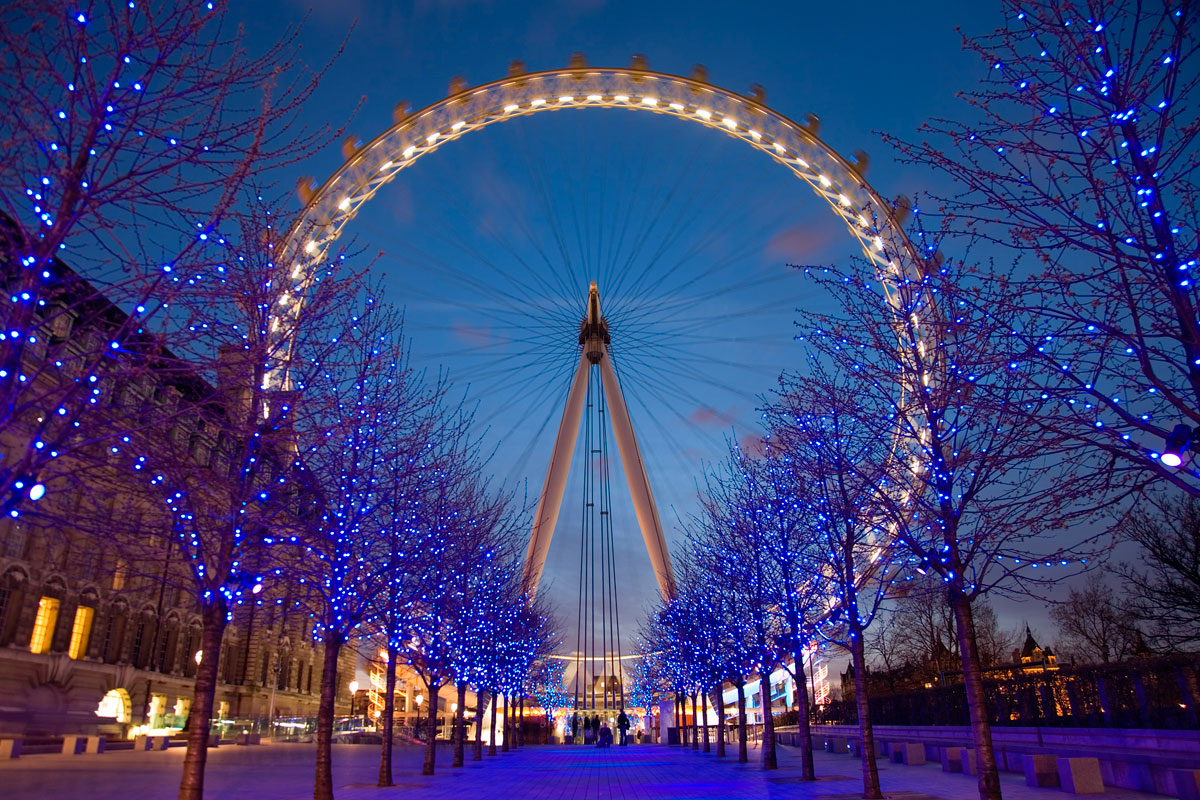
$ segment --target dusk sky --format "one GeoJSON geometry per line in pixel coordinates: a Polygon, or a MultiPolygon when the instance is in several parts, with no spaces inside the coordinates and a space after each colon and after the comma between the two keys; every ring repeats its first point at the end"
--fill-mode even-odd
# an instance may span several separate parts
{"type": "MultiPolygon", "coordinates": [[[[697,125],[659,115],[615,110],[579,110],[540,114],[499,125],[448,144],[386,186],[348,227],[351,242],[386,280],[388,300],[405,309],[415,367],[446,371],[486,425],[497,480],[536,500],[578,351],[575,339],[589,280],[596,280],[612,327],[614,357],[670,543],[690,513],[705,466],[721,459],[726,441],[756,435],[756,410],[782,370],[798,368],[802,347],[792,340],[821,299],[790,264],[843,263],[856,253],[856,243],[824,203],[785,169],[739,142],[697,125]]],[[[329,60],[348,32],[345,49],[306,112],[306,125],[341,125],[363,103],[348,129],[367,141],[391,126],[393,105],[406,99],[415,110],[442,99],[455,75],[475,85],[502,78],[515,58],[534,71],[563,67],[577,50],[594,66],[628,67],[632,54],[644,54],[653,70],[684,75],[703,63],[713,84],[742,94],[761,83],[769,107],[797,121],[814,112],[821,120],[820,137],[845,157],[862,148],[872,157],[867,180],[886,198],[927,190],[931,176],[895,162],[879,131],[914,137],[926,118],[966,113],[955,92],[972,87],[987,68],[962,50],[957,26],[969,33],[987,33],[1001,23],[996,3],[765,4],[585,1],[540,3],[461,0],[390,3],[355,0],[281,2],[232,3],[233,17],[245,23],[253,46],[263,47],[305,17],[302,58],[314,66],[329,60]]],[[[612,490],[625,650],[657,592],[620,472],[612,470],[612,490]]],[[[542,585],[556,600],[573,650],[582,486],[571,480],[542,585]]],[[[296,172],[321,182],[342,163],[336,144],[296,172]]],[[[1042,613],[1028,607],[1006,622],[1042,613]]]]}

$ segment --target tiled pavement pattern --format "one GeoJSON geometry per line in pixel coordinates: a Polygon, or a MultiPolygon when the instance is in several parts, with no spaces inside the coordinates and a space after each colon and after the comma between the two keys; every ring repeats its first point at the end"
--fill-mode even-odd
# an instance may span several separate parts
{"type": "MultiPolygon", "coordinates": [[[[529,747],[474,763],[468,759],[466,768],[450,769],[450,750],[439,748],[438,774],[427,778],[419,774],[422,752],[412,747],[396,748],[395,789],[376,788],[378,747],[343,744],[334,748],[336,796],[341,800],[380,800],[387,798],[422,800],[646,800],[661,798],[688,800],[798,798],[817,800],[854,800],[861,797],[860,761],[852,757],[817,753],[818,782],[800,782],[798,750],[780,747],[780,769],[768,773],[759,768],[755,749],[748,765],[735,764],[735,746],[724,759],[678,746],[634,746],[601,750],[586,746],[529,747]]],[[[38,755],[0,764],[0,798],[7,800],[169,800],[175,796],[183,749],[174,748],[166,752],[137,753],[126,751],[86,756],[38,755]]],[[[214,800],[303,800],[312,796],[312,745],[277,745],[226,747],[211,751],[205,796],[214,800]]],[[[942,773],[939,765],[905,766],[879,761],[881,784],[889,800],[970,800],[977,797],[975,777],[942,773]]],[[[1066,800],[1061,790],[1028,788],[1019,775],[1001,774],[1005,800],[1066,800]]],[[[1110,788],[1107,800],[1149,800],[1158,796],[1110,788]]]]}

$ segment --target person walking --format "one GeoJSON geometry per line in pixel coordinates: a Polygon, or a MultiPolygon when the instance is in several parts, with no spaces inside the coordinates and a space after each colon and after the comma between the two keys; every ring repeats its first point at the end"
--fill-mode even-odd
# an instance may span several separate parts
{"type": "Polygon", "coordinates": [[[627,746],[627,732],[630,723],[625,711],[622,707],[617,719],[617,726],[620,736],[620,746],[627,746]]]}
{"type": "Polygon", "coordinates": [[[592,740],[594,743],[598,742],[600,733],[601,723],[600,719],[598,715],[593,715],[591,720],[592,736],[592,740]]]}

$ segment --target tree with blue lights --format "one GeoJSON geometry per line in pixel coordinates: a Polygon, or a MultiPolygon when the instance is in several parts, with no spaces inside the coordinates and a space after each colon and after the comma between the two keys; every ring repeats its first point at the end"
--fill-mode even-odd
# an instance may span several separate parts
{"type": "MultiPolygon", "coordinates": [[[[814,554],[813,515],[803,476],[781,441],[769,437],[761,441],[763,453],[759,458],[735,451],[739,471],[732,477],[745,495],[754,537],[745,546],[757,545],[757,551],[767,558],[777,579],[764,586],[766,607],[774,617],[778,630],[775,638],[780,666],[792,676],[797,699],[802,771],[802,777],[810,781],[815,777],[811,743],[808,685],[804,670],[805,650],[816,646],[816,627],[828,611],[829,593],[818,552],[814,554]]],[[[769,419],[773,409],[768,407],[763,415],[769,419]]]]}
{"type": "Polygon", "coordinates": [[[1070,442],[1052,432],[1026,424],[1026,405],[1041,401],[1023,373],[1025,347],[990,310],[1007,303],[1011,287],[1003,273],[979,271],[970,261],[942,256],[942,239],[915,223],[910,238],[920,248],[904,272],[876,277],[859,265],[852,270],[809,269],[806,274],[832,294],[839,311],[813,315],[813,331],[805,337],[814,364],[831,364],[867,407],[876,409],[894,426],[885,436],[895,452],[889,463],[887,490],[878,493],[909,572],[933,572],[943,581],[954,618],[975,746],[979,758],[981,798],[995,800],[999,794],[971,604],[988,593],[1045,596],[1049,586],[1082,569],[1098,547],[1089,534],[1066,534],[1063,529],[1096,513],[1092,494],[1104,487],[1073,473],[1070,442]]]}
{"type": "Polygon", "coordinates": [[[1196,274],[1200,249],[1200,184],[1196,179],[1198,55],[1195,26],[1200,8],[1186,0],[1004,1],[1005,24],[992,34],[967,39],[966,46],[982,58],[987,78],[963,95],[969,106],[960,120],[934,120],[924,127],[930,138],[918,144],[893,140],[904,158],[952,177],[955,189],[937,203],[955,232],[970,232],[1019,259],[1022,279],[994,312],[1005,318],[1025,352],[1017,368],[1046,401],[1028,405],[1025,425],[1047,428],[1079,445],[1072,458],[1122,492],[1137,491],[1148,482],[1164,482],[1192,496],[1200,495],[1200,472],[1188,455],[1200,423],[1200,326],[1196,274]]]}
{"type": "MultiPolygon", "coordinates": [[[[756,459],[737,445],[732,445],[723,468],[709,477],[703,499],[704,513],[699,519],[703,522],[689,531],[692,543],[703,546],[695,552],[705,554],[705,567],[712,576],[723,573],[739,588],[733,599],[739,616],[745,621],[746,633],[742,647],[747,658],[744,676],[758,674],[764,727],[762,758],[766,769],[778,767],[774,744],[770,675],[786,650],[781,645],[784,633],[782,622],[777,612],[778,588],[783,585],[779,562],[769,556],[769,541],[776,533],[775,487],[761,460],[756,459]]],[[[739,706],[743,702],[739,683],[739,706]]],[[[790,503],[793,498],[785,496],[784,503],[790,503]]]]}
{"type": "Polygon", "coordinates": [[[814,582],[828,612],[816,629],[823,638],[849,651],[855,675],[855,696],[861,740],[861,757],[865,798],[881,798],[867,685],[864,635],[881,608],[889,584],[895,576],[890,557],[895,529],[884,494],[896,491],[887,483],[893,455],[892,419],[887,409],[868,405],[874,399],[837,375],[816,370],[812,378],[785,378],[778,398],[766,414],[772,434],[770,449],[757,468],[771,479],[790,482],[789,491],[764,498],[763,513],[772,514],[776,505],[792,506],[805,517],[808,541],[801,548],[811,576],[809,590],[814,582]]]}
{"type": "Polygon", "coordinates": [[[384,480],[389,501],[383,511],[387,518],[381,529],[383,558],[377,563],[387,586],[375,596],[366,624],[371,636],[381,642],[387,658],[381,724],[383,735],[380,763],[379,786],[393,786],[392,763],[396,669],[411,641],[413,618],[421,606],[418,601],[425,591],[425,572],[429,565],[429,554],[445,546],[439,528],[425,524],[429,510],[437,506],[436,498],[476,479],[477,462],[475,441],[471,435],[471,416],[449,401],[443,375],[427,391],[425,408],[408,416],[403,455],[395,459],[384,480]]]}
{"type": "MultiPolygon", "coordinates": [[[[554,658],[548,654],[535,662],[529,673],[523,693],[534,701],[544,712],[547,725],[551,731],[558,713],[570,709],[573,703],[573,695],[566,687],[566,661],[560,658],[554,658]]],[[[626,699],[634,706],[638,705],[630,700],[630,691],[626,689],[626,699]]]]}
{"type": "Polygon", "coordinates": [[[164,318],[176,295],[171,277],[212,261],[207,242],[238,204],[243,186],[313,152],[332,135],[292,129],[295,113],[314,91],[317,79],[293,60],[295,31],[258,57],[246,53],[239,33],[224,31],[225,3],[201,2],[158,5],[111,0],[77,6],[17,0],[0,7],[0,93],[10,110],[0,122],[6,157],[0,163],[0,269],[3,273],[5,330],[0,335],[0,437],[23,444],[0,458],[0,514],[19,513],[56,482],[71,481],[70,455],[143,430],[136,403],[127,403],[121,424],[94,413],[101,403],[113,411],[127,399],[112,392],[117,380],[146,381],[151,364],[137,356],[153,345],[147,339],[169,327],[164,318]]]}
{"type": "MultiPolygon", "coordinates": [[[[392,471],[407,469],[410,459],[420,458],[424,443],[422,417],[434,403],[420,375],[409,369],[399,315],[367,291],[343,308],[331,348],[319,359],[312,359],[314,370],[295,403],[302,412],[294,430],[296,453],[291,478],[300,493],[298,510],[305,549],[307,604],[314,616],[315,634],[325,649],[318,711],[315,798],[332,798],[330,750],[340,654],[370,618],[378,597],[388,592],[388,528],[392,521],[392,471]]],[[[425,551],[421,564],[437,559],[438,553],[425,551]]]]}
{"type": "Polygon", "coordinates": [[[643,638],[659,652],[662,676],[678,698],[695,688],[715,693],[719,721],[718,756],[724,756],[724,718],[723,684],[730,681],[738,693],[738,761],[748,761],[744,686],[749,676],[759,669],[765,650],[764,639],[774,635],[774,628],[762,611],[750,605],[762,595],[744,592],[745,570],[762,569],[766,562],[759,556],[749,556],[737,544],[721,493],[738,491],[710,479],[709,486],[715,493],[704,498],[703,508],[686,526],[688,546],[681,563],[677,595],[659,611],[643,638]]]}
{"type": "MultiPolygon", "coordinates": [[[[410,641],[402,653],[424,684],[430,703],[423,774],[434,774],[439,690],[448,683],[456,683],[460,710],[464,708],[471,666],[485,658],[483,649],[503,650],[514,636],[515,627],[494,625],[499,607],[501,617],[514,616],[519,571],[513,554],[521,520],[508,495],[492,491],[476,465],[457,482],[433,482],[422,496],[416,519],[409,523],[428,532],[424,568],[420,574],[421,592],[414,599],[409,625],[410,641]]],[[[456,743],[456,756],[461,757],[460,745],[456,743]]]]}
{"type": "Polygon", "coordinates": [[[116,411],[99,411],[117,417],[136,405],[141,428],[71,455],[79,463],[84,496],[101,506],[109,493],[123,497],[145,514],[129,513],[107,517],[109,524],[91,529],[100,548],[118,547],[132,574],[159,572],[164,558],[176,559],[179,567],[164,578],[176,582],[202,619],[202,645],[189,721],[189,740],[181,781],[181,797],[201,795],[222,638],[234,611],[280,602],[305,552],[301,513],[310,501],[297,477],[295,430],[307,411],[296,404],[342,333],[343,310],[358,281],[337,257],[305,288],[305,314],[276,316],[280,287],[300,288],[290,268],[273,260],[283,234],[274,226],[270,203],[251,198],[243,211],[229,213],[219,235],[205,241],[206,263],[183,275],[172,274],[171,349],[154,340],[152,373],[138,380],[115,380],[112,393],[126,398],[116,411]],[[167,532],[162,538],[144,534],[160,524],[167,532]]]}

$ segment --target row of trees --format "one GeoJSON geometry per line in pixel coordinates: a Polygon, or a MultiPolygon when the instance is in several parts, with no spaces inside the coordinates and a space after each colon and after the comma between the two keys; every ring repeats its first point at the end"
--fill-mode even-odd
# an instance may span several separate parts
{"type": "MultiPolygon", "coordinates": [[[[202,619],[202,641],[179,797],[200,799],[222,640],[238,606],[272,604],[306,615],[324,648],[314,797],[332,798],[330,751],[340,651],[365,639],[388,653],[389,675],[380,785],[391,785],[391,702],[396,663],[410,663],[429,692],[431,720],[436,718],[438,689],[453,682],[459,692],[456,761],[463,759],[465,692],[471,687],[494,697],[521,697],[532,663],[556,644],[552,621],[520,585],[518,533],[526,516],[517,497],[489,484],[470,415],[443,377],[418,374],[408,364],[400,314],[379,301],[349,252],[336,253],[317,275],[300,275],[276,259],[287,238],[271,190],[276,174],[336,138],[339,132],[298,130],[294,120],[322,77],[294,61],[295,30],[262,55],[247,55],[239,32],[228,33],[224,2],[163,8],[114,1],[75,8],[17,1],[0,10],[0,92],[17,112],[0,122],[7,155],[0,167],[0,251],[7,307],[0,347],[0,510],[93,538],[90,547],[116,553],[125,574],[169,579],[202,619]]],[[[424,769],[433,772],[435,737],[430,735],[424,769]]]]}
{"type": "MultiPolygon", "coordinates": [[[[800,645],[819,639],[846,648],[853,662],[864,754],[872,753],[863,641],[886,599],[931,576],[943,600],[964,681],[984,800],[1001,797],[983,692],[977,613],[989,595],[1047,596],[1049,585],[1095,565],[1108,544],[1083,530],[1101,514],[1132,508],[1126,530],[1149,551],[1159,548],[1165,571],[1126,570],[1148,590],[1146,607],[1166,599],[1195,625],[1196,594],[1186,513],[1161,515],[1170,491],[1200,497],[1200,473],[1187,460],[1187,447],[1200,413],[1200,335],[1196,312],[1197,193],[1195,8],[1185,3],[1061,2],[1003,2],[1007,23],[994,34],[965,42],[989,67],[984,87],[964,95],[970,107],[962,120],[935,120],[926,125],[931,141],[889,140],[905,159],[949,177],[953,189],[916,212],[891,274],[875,274],[866,263],[804,271],[838,311],[817,315],[803,336],[809,363],[786,376],[765,409],[761,453],[732,448],[726,463],[709,475],[704,512],[691,521],[680,595],[659,613],[646,639],[660,658],[663,685],[680,693],[710,692],[792,662],[800,645]],[[716,657],[691,642],[721,642],[716,657]]],[[[873,757],[863,758],[865,797],[880,797],[873,757]]],[[[805,777],[812,777],[806,702],[800,708],[805,777]]],[[[765,715],[764,761],[773,767],[769,714],[765,715]]],[[[765,679],[763,709],[771,708],[765,679]]]]}

